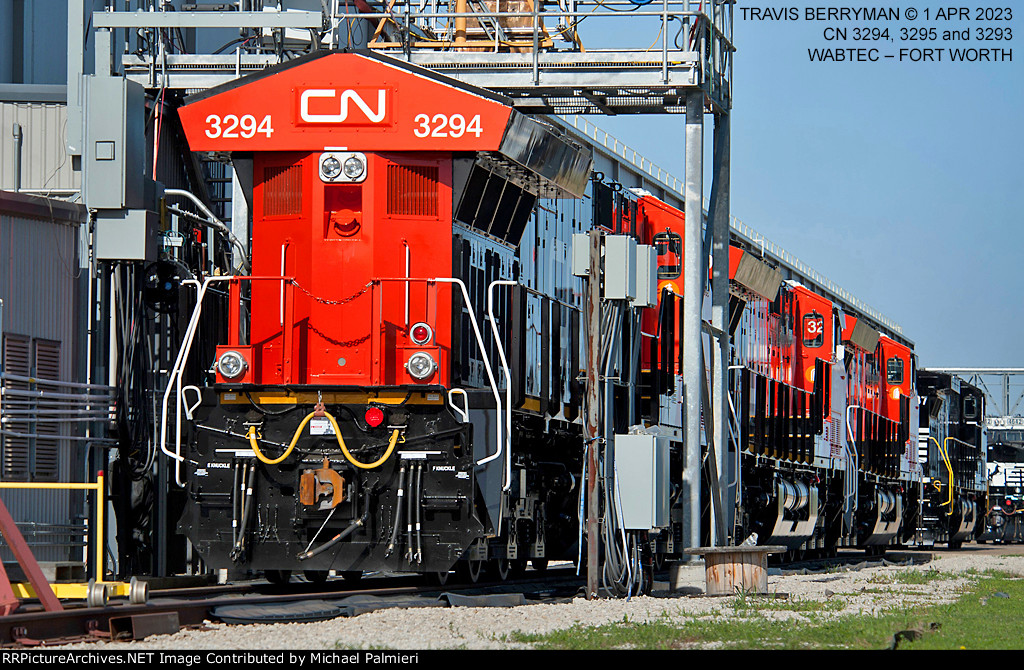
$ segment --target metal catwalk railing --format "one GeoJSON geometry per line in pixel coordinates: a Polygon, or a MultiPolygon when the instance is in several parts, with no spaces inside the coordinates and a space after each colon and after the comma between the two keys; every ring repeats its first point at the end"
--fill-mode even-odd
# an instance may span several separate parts
{"type": "MultiPolygon", "coordinates": [[[[736,217],[731,215],[730,220],[732,234],[737,235],[775,258],[803,277],[824,288],[853,308],[899,335],[903,334],[903,328],[890,318],[886,316],[802,261],[794,255],[736,217]]],[[[665,169],[644,157],[637,151],[580,115],[560,117],[573,130],[590,142],[600,146],[646,175],[654,182],[682,198],[685,182],[671,174],[665,169]]],[[[705,215],[709,203],[705,200],[705,215]]]]}

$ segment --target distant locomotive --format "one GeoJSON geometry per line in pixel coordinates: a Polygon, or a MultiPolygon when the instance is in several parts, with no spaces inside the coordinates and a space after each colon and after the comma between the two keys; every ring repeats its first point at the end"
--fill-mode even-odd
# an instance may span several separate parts
{"type": "MultiPolygon", "coordinates": [[[[639,573],[683,550],[681,356],[683,213],[645,192],[623,189],[592,174],[591,153],[550,125],[514,111],[507,100],[374,53],[320,53],[191,97],[178,111],[192,150],[230,154],[252,212],[250,275],[204,277],[175,372],[175,440],[165,411],[162,443],[187,494],[180,526],[208,567],[259,570],[276,581],[299,569],[319,580],[331,569],[353,578],[367,571],[420,572],[446,578],[453,566],[475,582],[486,568],[501,578],[553,559],[578,560],[583,540],[580,526],[586,450],[605,447],[584,440],[581,368],[588,350],[583,315],[584,282],[570,268],[572,235],[596,230],[627,241],[656,264],[656,289],[646,301],[611,301],[601,316],[604,335],[594,341],[609,385],[607,440],[648,444],[635,453],[616,447],[615,466],[603,468],[606,558],[618,586],[643,588],[639,573]],[[652,521],[634,521],[625,470],[648,457],[654,466],[652,521]],[[194,339],[204,368],[197,373],[186,367],[194,339]]],[[[730,449],[732,540],[786,545],[792,558],[853,545],[877,552],[940,522],[935,539],[955,544],[970,536],[984,508],[971,466],[979,413],[935,413],[936,382],[928,376],[924,420],[933,417],[938,451],[917,454],[918,401],[911,343],[781,274],[754,249],[734,241],[730,265],[730,449]]]]}
{"type": "Polygon", "coordinates": [[[921,542],[945,542],[952,548],[958,548],[963,542],[976,539],[984,532],[988,503],[987,449],[984,427],[984,396],[981,390],[950,374],[921,370],[918,374],[918,384],[922,405],[919,433],[919,460],[925,467],[918,494],[919,503],[917,540],[921,542]]]}

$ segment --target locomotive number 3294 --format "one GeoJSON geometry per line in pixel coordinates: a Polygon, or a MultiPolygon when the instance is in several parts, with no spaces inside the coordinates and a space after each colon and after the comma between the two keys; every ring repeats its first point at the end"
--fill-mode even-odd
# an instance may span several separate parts
{"type": "Polygon", "coordinates": [[[216,114],[211,114],[206,119],[207,126],[205,133],[210,139],[221,138],[243,138],[248,139],[254,137],[258,133],[262,133],[269,139],[273,132],[271,116],[267,115],[258,124],[255,116],[247,114],[240,117],[233,114],[229,114],[222,117],[216,114]]]}
{"type": "Polygon", "coordinates": [[[428,137],[447,137],[458,138],[468,133],[475,135],[478,139],[482,133],[480,114],[476,115],[467,123],[466,118],[461,114],[456,113],[451,115],[437,114],[432,117],[427,114],[417,114],[413,122],[418,125],[413,131],[415,136],[421,138],[428,137]]]}

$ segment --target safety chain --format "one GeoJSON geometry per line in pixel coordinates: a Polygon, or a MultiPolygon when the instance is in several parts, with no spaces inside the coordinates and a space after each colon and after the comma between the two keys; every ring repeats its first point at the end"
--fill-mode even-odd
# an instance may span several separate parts
{"type": "Polygon", "coordinates": [[[307,328],[317,334],[329,343],[339,347],[344,347],[351,348],[369,340],[371,335],[368,333],[361,337],[346,341],[340,341],[333,338],[319,330],[311,323],[307,323],[307,328]]]}
{"type": "Polygon", "coordinates": [[[363,294],[372,287],[373,282],[369,282],[356,292],[350,296],[341,300],[330,300],[316,296],[301,286],[298,282],[293,279],[290,283],[314,300],[322,304],[329,305],[342,305],[354,300],[363,294]]]}

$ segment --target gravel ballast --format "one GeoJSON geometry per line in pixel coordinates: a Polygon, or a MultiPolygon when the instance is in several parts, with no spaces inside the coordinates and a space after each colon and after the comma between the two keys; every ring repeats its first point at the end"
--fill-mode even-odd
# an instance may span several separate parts
{"type": "MultiPolygon", "coordinates": [[[[665,583],[653,595],[621,600],[587,600],[579,598],[567,603],[537,604],[506,608],[453,607],[441,608],[384,609],[353,617],[304,624],[232,625],[209,621],[203,630],[183,630],[173,635],[154,636],[138,642],[104,642],[67,645],[60,649],[188,650],[375,649],[415,650],[422,649],[525,649],[530,645],[511,641],[513,633],[546,633],[578,625],[600,625],[627,619],[631,622],[685,620],[699,615],[719,618],[736,615],[735,596],[715,598],[700,596],[705,586],[703,563],[682,566],[677,591],[669,592],[665,583]]],[[[1024,575],[1024,557],[969,554],[935,554],[930,562],[914,565],[881,565],[807,574],[779,574],[777,570],[770,571],[768,591],[788,595],[789,600],[831,600],[831,606],[814,614],[816,619],[854,614],[873,615],[889,608],[925,606],[954,601],[983,571],[995,570],[1024,575]],[[911,570],[943,572],[943,578],[928,580],[926,584],[905,583],[897,574],[911,570]]],[[[802,617],[801,612],[783,609],[763,611],[764,615],[783,618],[802,617]]]]}

